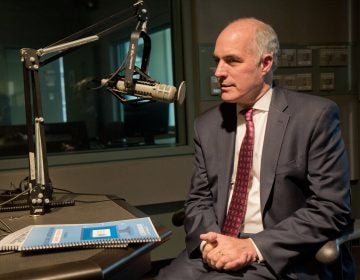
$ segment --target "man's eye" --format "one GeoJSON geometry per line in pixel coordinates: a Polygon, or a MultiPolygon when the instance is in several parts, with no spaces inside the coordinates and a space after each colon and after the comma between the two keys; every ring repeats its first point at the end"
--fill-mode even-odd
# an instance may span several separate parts
{"type": "Polygon", "coordinates": [[[233,65],[241,62],[237,59],[230,59],[226,61],[228,62],[226,63],[233,65]]]}
{"type": "Polygon", "coordinates": [[[232,65],[236,63],[237,62],[236,59],[230,57],[225,59],[224,58],[224,62],[229,65],[232,65]]]}

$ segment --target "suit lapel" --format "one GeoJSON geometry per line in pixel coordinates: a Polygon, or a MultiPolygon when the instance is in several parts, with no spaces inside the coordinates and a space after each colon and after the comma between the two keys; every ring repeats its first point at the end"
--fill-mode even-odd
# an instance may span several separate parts
{"type": "Polygon", "coordinates": [[[220,107],[220,111],[222,116],[222,120],[221,129],[217,138],[218,139],[217,146],[217,157],[219,165],[218,191],[218,204],[217,202],[218,212],[219,224],[222,225],[225,218],[227,206],[228,192],[231,180],[231,176],[233,167],[234,156],[235,142],[235,135],[237,122],[236,113],[236,105],[223,103],[220,107]]]}
{"type": "Polygon", "coordinates": [[[273,186],[276,168],[281,148],[281,146],[285,132],[290,115],[284,112],[287,107],[287,102],[283,92],[277,88],[274,89],[270,105],[269,112],[265,134],[262,157],[260,181],[261,183],[260,199],[261,203],[261,211],[264,212],[264,208],[268,199],[273,186]]]}
{"type": "MultiPolygon", "coordinates": [[[[260,198],[261,204],[261,211],[263,211],[273,186],[276,168],[281,148],[281,144],[285,133],[287,124],[290,116],[284,112],[287,107],[287,102],[283,92],[277,88],[274,88],[273,94],[270,106],[264,141],[261,166],[261,176],[260,180],[261,184],[260,198]]],[[[236,113],[236,105],[224,103],[220,106],[220,110],[222,117],[222,128],[219,132],[217,146],[217,158],[219,165],[219,175],[218,201],[217,205],[218,209],[219,225],[223,224],[226,213],[227,206],[228,192],[230,184],[234,158],[236,126],[237,122],[236,113]],[[226,143],[231,143],[230,145],[226,143]]]]}

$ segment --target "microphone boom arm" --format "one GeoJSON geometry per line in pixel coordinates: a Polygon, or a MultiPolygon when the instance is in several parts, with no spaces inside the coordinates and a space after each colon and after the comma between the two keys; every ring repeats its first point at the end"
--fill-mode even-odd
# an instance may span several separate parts
{"type": "MultiPolygon", "coordinates": [[[[122,27],[124,23],[134,18],[138,18],[137,29],[141,28],[144,30],[138,30],[139,37],[143,37],[147,45],[146,52],[150,52],[148,45],[149,43],[144,31],[147,19],[146,10],[142,8],[144,1],[138,1],[131,7],[131,11],[135,9],[136,13],[124,21],[118,22],[111,27],[101,31],[94,35],[88,36],[80,38],[86,33],[105,24],[123,14],[123,12],[113,15],[108,18],[75,33],[47,47],[36,50],[28,48],[22,48],[20,51],[21,63],[22,61],[25,102],[26,125],[28,142],[28,154],[29,168],[28,187],[29,191],[28,202],[31,215],[42,215],[49,211],[53,204],[52,199],[53,187],[49,175],[44,126],[44,121],[40,90],[40,81],[39,72],[40,68],[50,62],[63,56],[71,51],[76,49],[84,45],[98,40],[104,36],[122,27]],[[41,57],[51,54],[57,52],[56,54],[41,61],[41,57]]],[[[148,61],[148,55],[147,59],[143,59],[142,71],[147,71],[148,61]]],[[[129,8],[124,12],[129,12],[129,8]]],[[[132,86],[130,81],[130,87],[132,86]]]]}
{"type": "Polygon", "coordinates": [[[137,30],[133,32],[132,31],[131,35],[127,59],[125,74],[125,85],[127,90],[134,90],[133,76],[136,68],[135,67],[135,63],[138,45],[139,39],[143,37],[144,44],[142,58],[141,71],[136,71],[140,74],[140,78],[141,77],[145,76],[141,74],[147,74],[151,49],[151,41],[149,35],[142,30],[137,30]]]}

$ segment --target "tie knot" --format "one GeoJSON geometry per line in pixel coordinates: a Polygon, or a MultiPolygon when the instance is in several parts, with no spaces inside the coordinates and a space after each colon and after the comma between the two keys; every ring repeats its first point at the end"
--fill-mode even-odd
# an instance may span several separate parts
{"type": "Polygon", "coordinates": [[[252,121],[252,117],[253,111],[256,109],[252,108],[247,108],[249,109],[245,109],[240,112],[245,116],[245,120],[248,121],[252,121]]]}

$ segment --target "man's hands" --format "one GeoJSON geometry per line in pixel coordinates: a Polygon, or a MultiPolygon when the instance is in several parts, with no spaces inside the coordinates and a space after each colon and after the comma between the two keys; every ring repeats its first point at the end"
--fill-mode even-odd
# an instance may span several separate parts
{"type": "Polygon", "coordinates": [[[205,263],[206,263],[211,267],[219,270],[223,269],[228,270],[237,270],[244,267],[249,265],[254,262],[257,261],[258,257],[255,249],[250,239],[240,239],[228,236],[213,232],[210,232],[205,234],[201,234],[200,237],[203,241],[207,241],[203,248],[202,257],[205,263]]]}

